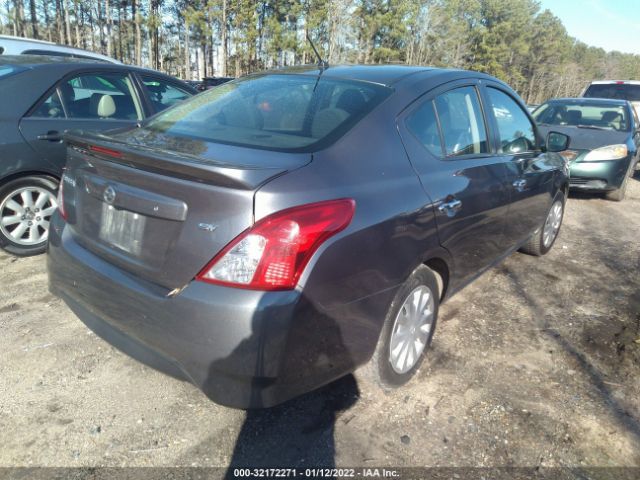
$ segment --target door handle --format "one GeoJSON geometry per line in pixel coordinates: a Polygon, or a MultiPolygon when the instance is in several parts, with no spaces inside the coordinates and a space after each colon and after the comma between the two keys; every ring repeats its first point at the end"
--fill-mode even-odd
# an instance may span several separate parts
{"type": "Polygon", "coordinates": [[[39,140],[54,142],[61,142],[62,140],[62,136],[59,131],[52,130],[50,131],[49,131],[45,134],[38,135],[37,138],[39,140]]]}
{"type": "Polygon", "coordinates": [[[515,189],[520,192],[524,191],[525,187],[526,187],[527,181],[524,179],[517,179],[519,180],[515,180],[512,184],[515,189]]]}
{"type": "Polygon", "coordinates": [[[456,215],[457,211],[461,210],[462,204],[462,200],[455,199],[444,203],[438,206],[438,210],[443,213],[445,213],[448,217],[452,217],[456,215]]]}

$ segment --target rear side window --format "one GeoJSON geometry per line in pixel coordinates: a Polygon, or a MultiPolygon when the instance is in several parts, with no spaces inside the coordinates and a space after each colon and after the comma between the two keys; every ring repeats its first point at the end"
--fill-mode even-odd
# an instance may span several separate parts
{"type": "Polygon", "coordinates": [[[626,84],[591,84],[582,96],[592,98],[600,98],[619,99],[631,101],[640,101],[640,85],[626,84]]]}
{"type": "Polygon", "coordinates": [[[500,140],[500,153],[517,153],[535,150],[535,137],[533,125],[529,118],[522,108],[517,104],[515,100],[505,93],[497,89],[489,87],[487,91],[493,114],[497,123],[500,140]]]}
{"type": "Polygon", "coordinates": [[[189,92],[180,88],[173,84],[168,82],[163,79],[141,74],[141,79],[149,97],[154,107],[155,112],[161,111],[182,101],[191,96],[189,92]]]}
{"type": "Polygon", "coordinates": [[[32,112],[30,116],[38,118],[65,118],[65,113],[57,89],[53,93],[32,112]]]}
{"type": "Polygon", "coordinates": [[[137,120],[141,118],[141,111],[137,101],[132,84],[127,74],[120,74],[107,73],[103,74],[83,74],[62,82],[57,86],[68,118],[97,119],[137,120]]]}
{"type": "Polygon", "coordinates": [[[434,102],[442,132],[446,156],[456,156],[488,153],[487,134],[477,92],[474,87],[469,86],[452,90],[436,97],[434,102]]]}
{"type": "Polygon", "coordinates": [[[406,122],[406,126],[431,154],[438,156],[442,156],[443,152],[437,120],[433,103],[433,101],[428,101],[423,104],[410,115],[406,122]]]}
{"type": "Polygon", "coordinates": [[[314,76],[276,74],[251,77],[224,84],[184,102],[158,115],[147,124],[146,128],[171,135],[228,144],[279,151],[313,151],[328,146],[343,135],[390,94],[391,90],[386,87],[362,82],[337,80],[314,76]]]}

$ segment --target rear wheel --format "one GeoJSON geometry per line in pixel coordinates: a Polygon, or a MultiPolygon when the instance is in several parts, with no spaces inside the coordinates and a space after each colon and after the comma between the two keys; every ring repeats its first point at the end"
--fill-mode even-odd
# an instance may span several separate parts
{"type": "Polygon", "coordinates": [[[0,247],[10,253],[20,256],[26,256],[38,254],[45,252],[48,237],[50,220],[57,207],[56,196],[57,184],[52,178],[41,176],[27,176],[10,181],[0,187],[0,247]]]}
{"type": "Polygon", "coordinates": [[[519,251],[536,256],[540,256],[549,252],[553,245],[557,237],[561,227],[564,213],[564,195],[558,194],[550,209],[543,225],[529,240],[526,244],[521,247],[519,251]]]}
{"type": "Polygon", "coordinates": [[[439,304],[438,287],[437,280],[433,272],[425,266],[419,266],[402,286],[397,293],[389,308],[378,344],[371,363],[375,376],[381,385],[385,387],[396,387],[406,383],[415,374],[423,360],[435,330],[439,304]]]}

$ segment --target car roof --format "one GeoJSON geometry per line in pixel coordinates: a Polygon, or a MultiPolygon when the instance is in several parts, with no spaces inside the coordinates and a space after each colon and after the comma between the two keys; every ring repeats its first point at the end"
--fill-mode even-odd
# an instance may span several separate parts
{"type": "MultiPolygon", "coordinates": [[[[0,65],[17,65],[25,67],[35,67],[39,65],[47,65],[52,64],[59,65],[63,65],[67,64],[72,65],[84,64],[97,65],[109,65],[109,64],[97,59],[89,58],[67,57],[52,55],[41,55],[0,55],[0,65]]],[[[122,66],[121,64],[111,64],[113,65],[122,66]]]]}
{"type": "Polygon", "coordinates": [[[120,70],[122,69],[133,70],[142,73],[174,78],[156,70],[119,63],[111,63],[102,61],[97,59],[87,58],[64,57],[53,55],[0,55],[0,65],[16,65],[31,69],[35,69],[48,66],[59,67],[68,70],[81,66],[96,67],[97,65],[101,69],[109,69],[120,70]]]}
{"type": "Polygon", "coordinates": [[[554,98],[547,101],[546,103],[554,103],[581,104],[600,104],[598,105],[606,104],[610,104],[613,106],[617,105],[622,106],[627,105],[629,101],[622,99],[612,99],[606,98],[588,97],[572,98],[554,98]]]}
{"type": "Polygon", "coordinates": [[[331,66],[321,69],[316,65],[305,65],[307,66],[291,67],[273,70],[261,73],[274,74],[293,74],[315,76],[322,74],[322,77],[329,78],[361,81],[380,84],[386,86],[390,86],[402,79],[416,73],[424,72],[432,69],[428,67],[397,65],[341,65],[331,66]]]}
{"type": "Polygon", "coordinates": [[[614,84],[623,85],[640,85],[640,81],[636,80],[601,80],[597,81],[592,81],[590,85],[614,84]]]}
{"type": "Polygon", "coordinates": [[[32,51],[38,54],[46,54],[42,52],[51,52],[52,55],[82,57],[102,60],[103,62],[116,63],[121,63],[115,59],[102,54],[70,46],[58,44],[49,41],[20,37],[4,35],[0,35],[0,54],[4,52],[6,55],[28,54],[32,51]]]}

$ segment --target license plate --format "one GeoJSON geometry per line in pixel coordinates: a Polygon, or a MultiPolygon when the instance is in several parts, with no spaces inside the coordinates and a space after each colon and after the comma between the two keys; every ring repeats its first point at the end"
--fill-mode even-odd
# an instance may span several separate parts
{"type": "Polygon", "coordinates": [[[102,240],[110,245],[130,254],[137,256],[141,253],[142,241],[146,219],[143,215],[125,210],[120,210],[103,202],[99,236],[102,240]]]}

